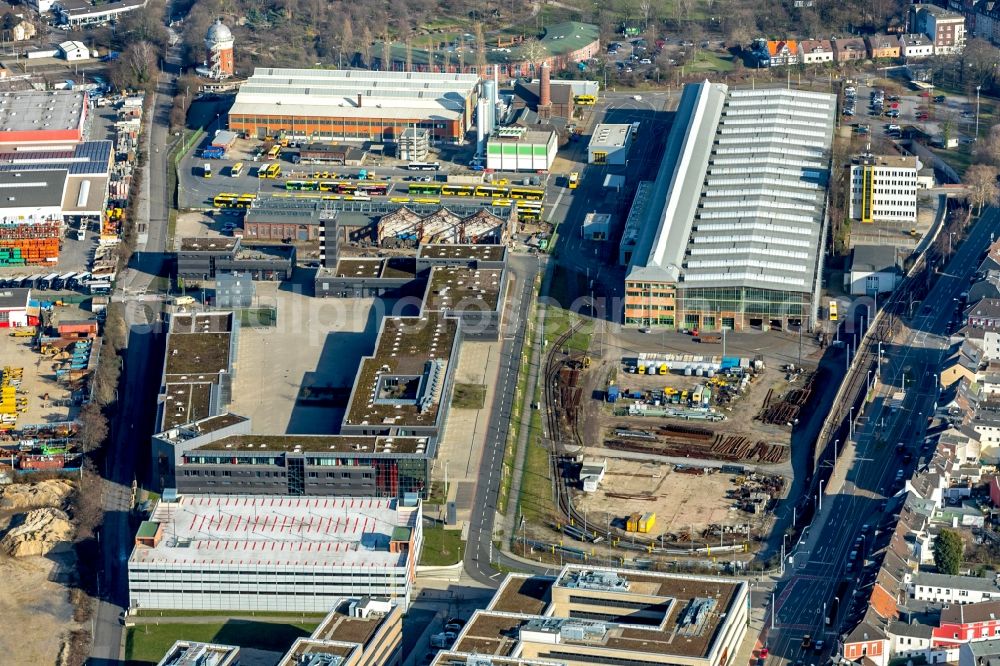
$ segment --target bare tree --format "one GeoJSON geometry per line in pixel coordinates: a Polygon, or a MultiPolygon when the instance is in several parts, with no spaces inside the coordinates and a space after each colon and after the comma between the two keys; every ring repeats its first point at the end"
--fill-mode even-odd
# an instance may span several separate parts
{"type": "Polygon", "coordinates": [[[382,61],[382,71],[388,71],[392,70],[392,52],[390,36],[387,32],[383,36],[381,57],[382,61]]]}
{"type": "Polygon", "coordinates": [[[982,164],[976,164],[969,167],[965,173],[965,183],[968,189],[971,203],[976,206],[978,215],[984,205],[996,205],[1000,193],[997,183],[998,168],[982,164]]]}
{"type": "Polygon", "coordinates": [[[485,40],[482,23],[477,21],[474,26],[474,30],[476,49],[476,63],[477,73],[481,76],[485,75],[486,65],[486,53],[485,40]]]}
{"type": "Polygon", "coordinates": [[[996,125],[991,128],[987,136],[976,143],[976,159],[980,162],[996,167],[1000,167],[1000,125],[996,125]]]}
{"type": "Polygon", "coordinates": [[[651,8],[651,4],[650,0],[640,0],[639,4],[639,8],[643,15],[643,28],[644,30],[648,29],[649,21],[649,17],[651,8]]]}
{"type": "Polygon", "coordinates": [[[411,38],[407,38],[405,42],[405,71],[409,72],[413,72],[413,52],[411,38]]]}
{"type": "Polygon", "coordinates": [[[346,52],[347,56],[347,61],[349,64],[354,61],[355,45],[355,40],[352,23],[349,16],[344,16],[341,28],[340,45],[341,59],[346,52]]]}
{"type": "Polygon", "coordinates": [[[106,439],[109,433],[108,422],[101,409],[95,402],[91,402],[84,406],[78,417],[80,424],[80,439],[85,451],[89,452],[100,447],[106,439]]]}

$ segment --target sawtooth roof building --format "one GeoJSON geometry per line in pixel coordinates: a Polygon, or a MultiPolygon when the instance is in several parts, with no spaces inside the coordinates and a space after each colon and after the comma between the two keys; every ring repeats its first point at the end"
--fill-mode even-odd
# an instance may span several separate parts
{"type": "Polygon", "coordinates": [[[822,240],[825,234],[827,186],[836,101],[833,95],[785,89],[730,90],[726,85],[706,82],[685,86],[656,180],[645,194],[645,204],[626,224],[628,267],[626,279],[625,324],[701,330],[809,327],[815,321],[822,262],[822,240]]]}
{"type": "Polygon", "coordinates": [[[262,138],[283,133],[291,139],[302,141],[328,140],[397,140],[405,129],[415,127],[427,129],[434,140],[459,143],[470,128],[477,97],[478,76],[473,74],[270,68],[257,68],[247,82],[243,84],[229,113],[229,129],[253,137],[262,138]]]}

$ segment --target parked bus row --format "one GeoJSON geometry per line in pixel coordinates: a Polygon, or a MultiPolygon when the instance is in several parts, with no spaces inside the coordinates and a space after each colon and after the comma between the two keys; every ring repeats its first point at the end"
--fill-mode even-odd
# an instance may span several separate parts
{"type": "Polygon", "coordinates": [[[384,196],[388,194],[389,186],[386,182],[377,183],[342,181],[294,180],[287,180],[284,188],[289,191],[310,191],[333,192],[341,194],[366,194],[370,196],[384,196]]]}
{"type": "Polygon", "coordinates": [[[490,185],[467,185],[432,183],[411,183],[407,189],[407,194],[425,194],[447,196],[492,198],[499,199],[510,199],[534,201],[540,201],[544,199],[545,191],[541,189],[519,187],[515,186],[509,187],[490,185]]]}
{"type": "Polygon", "coordinates": [[[256,194],[250,193],[220,193],[214,197],[212,202],[214,207],[219,208],[228,208],[245,209],[250,208],[253,202],[256,198],[256,194]]]}
{"type": "Polygon", "coordinates": [[[44,291],[79,290],[94,294],[105,294],[110,293],[110,282],[93,277],[91,272],[70,272],[63,274],[56,273],[6,278],[0,278],[0,287],[7,288],[27,288],[44,291]]]}

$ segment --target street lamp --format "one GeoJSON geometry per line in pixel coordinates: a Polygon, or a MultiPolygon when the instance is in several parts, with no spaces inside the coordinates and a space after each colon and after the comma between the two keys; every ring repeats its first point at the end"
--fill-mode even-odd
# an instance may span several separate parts
{"type": "Polygon", "coordinates": [[[818,511],[822,513],[822,506],[823,484],[822,478],[819,482],[818,504],[818,511]]]}
{"type": "Polygon", "coordinates": [[[979,126],[980,104],[980,95],[981,85],[976,85],[976,121],[975,136],[975,140],[978,141],[979,133],[979,126]]]}

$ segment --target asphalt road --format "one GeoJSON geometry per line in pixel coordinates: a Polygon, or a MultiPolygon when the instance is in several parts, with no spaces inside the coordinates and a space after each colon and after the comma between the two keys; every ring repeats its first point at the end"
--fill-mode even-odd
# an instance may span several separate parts
{"type": "Polygon", "coordinates": [[[492,563],[497,562],[512,568],[524,569],[522,564],[507,559],[493,546],[492,537],[506,441],[510,423],[520,362],[524,353],[525,319],[536,277],[542,267],[542,256],[511,255],[509,262],[514,288],[503,333],[500,362],[485,444],[483,449],[472,512],[469,523],[464,568],[474,580],[495,587],[500,583],[499,575],[492,563]]]}
{"type": "MultiPolygon", "coordinates": [[[[174,86],[172,73],[164,72],[160,76],[149,137],[149,200],[148,240],[144,248],[134,254],[130,268],[120,277],[114,300],[126,303],[126,320],[129,330],[119,394],[118,417],[113,420],[111,436],[105,456],[103,499],[105,518],[100,534],[102,564],[98,584],[100,594],[93,624],[93,640],[88,664],[119,664],[123,629],[119,620],[120,613],[128,604],[127,561],[133,545],[133,526],[130,521],[131,486],[134,480],[141,487],[147,487],[148,445],[155,428],[155,400],[159,388],[160,362],[164,353],[165,336],[161,329],[160,302],[134,298],[148,290],[153,279],[166,273],[165,248],[169,203],[167,185],[168,119],[174,86]]],[[[177,61],[173,50],[168,57],[168,68],[177,61]]]]}
{"type": "Polygon", "coordinates": [[[856,421],[854,460],[846,453],[840,464],[850,464],[840,493],[823,497],[824,508],[797,547],[792,546],[792,561],[776,588],[776,602],[773,607],[774,624],[768,633],[766,644],[770,651],[769,664],[820,663],[824,656],[802,648],[802,637],[806,634],[825,640],[827,652],[836,643],[838,623],[843,622],[845,631],[855,624],[866,603],[864,597],[877,572],[876,560],[865,566],[873,545],[895,527],[893,518],[884,516],[883,500],[898,493],[928,450],[923,444],[927,423],[937,397],[937,373],[947,348],[946,329],[955,312],[957,296],[966,288],[992,235],[1000,233],[1000,216],[996,209],[989,209],[935,283],[914,320],[894,344],[883,345],[882,387],[864,415],[856,421]],[[905,387],[906,395],[903,407],[894,411],[887,405],[886,396],[905,387]],[[903,442],[914,458],[907,465],[895,451],[896,442],[903,442]],[[848,601],[859,586],[863,590],[853,605],[848,601]],[[858,549],[859,556],[852,560],[849,553],[858,549]],[[903,470],[902,479],[897,479],[897,470],[903,470]],[[833,613],[830,626],[824,622],[833,613]],[[836,598],[839,591],[845,599],[836,598]]]}

